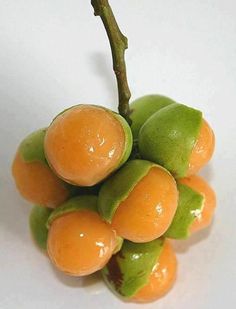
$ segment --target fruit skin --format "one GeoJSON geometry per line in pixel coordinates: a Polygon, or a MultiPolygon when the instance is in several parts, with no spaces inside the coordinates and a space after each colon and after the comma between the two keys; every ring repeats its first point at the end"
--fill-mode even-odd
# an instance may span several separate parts
{"type": "Polygon", "coordinates": [[[136,302],[143,303],[151,302],[156,300],[168,293],[173,286],[176,279],[177,273],[177,261],[175,253],[172,247],[168,241],[165,241],[162,251],[158,259],[155,264],[149,277],[149,282],[135,294],[132,300],[136,302]]]}
{"type": "Polygon", "coordinates": [[[47,224],[49,231],[47,245],[49,257],[55,266],[66,273],[73,276],[85,276],[101,269],[105,265],[112,255],[118,244],[121,240],[116,241],[116,234],[107,223],[103,222],[96,211],[97,207],[97,196],[79,196],[68,201],[55,210],[54,211],[49,218],[47,224]]]}
{"type": "Polygon", "coordinates": [[[89,186],[93,186],[99,183],[105,179],[113,172],[120,168],[128,159],[130,155],[132,150],[133,138],[131,130],[129,125],[125,119],[122,116],[115,112],[109,109],[102,106],[95,105],[89,104],[90,105],[82,104],[78,104],[66,109],[57,115],[53,120],[49,127],[50,128],[53,124],[55,120],[56,120],[65,113],[70,111],[72,109],[80,107],[94,107],[105,110],[106,111],[116,119],[120,123],[124,133],[125,140],[123,153],[118,163],[106,176],[95,183],[87,184],[80,184],[71,179],[67,179],[58,173],[51,162],[49,156],[47,152],[47,134],[46,136],[45,143],[46,155],[47,161],[54,172],[56,174],[62,179],[66,182],[73,185],[84,187],[89,186]]]}
{"type": "Polygon", "coordinates": [[[112,113],[115,117],[121,124],[124,130],[125,136],[125,143],[124,152],[122,157],[118,165],[115,170],[119,169],[128,159],[131,153],[132,149],[133,140],[133,136],[129,125],[125,119],[120,115],[119,114],[109,110],[110,109],[105,109],[112,113]]]}
{"type": "Polygon", "coordinates": [[[121,297],[125,299],[129,299],[135,295],[139,289],[146,285],[148,282],[152,269],[161,253],[163,247],[164,241],[162,238],[159,238],[150,242],[141,244],[135,243],[125,240],[121,250],[117,254],[112,256],[112,257],[108,263],[102,270],[102,274],[105,281],[112,291],[121,297]]]}
{"type": "Polygon", "coordinates": [[[111,177],[103,184],[99,193],[98,200],[98,208],[99,212],[103,219],[110,223],[111,223],[114,214],[121,201],[125,200],[129,194],[135,186],[149,171],[155,164],[151,162],[143,160],[131,160],[124,165],[118,172],[111,177]]]}
{"type": "Polygon", "coordinates": [[[188,187],[202,195],[204,199],[202,212],[196,217],[190,228],[191,232],[192,233],[200,230],[205,228],[211,224],[216,206],[216,196],[214,191],[208,183],[201,177],[197,175],[192,175],[192,176],[180,179],[179,178],[179,182],[180,184],[188,186],[188,187]]]}
{"type": "Polygon", "coordinates": [[[52,212],[48,219],[46,225],[49,230],[50,226],[54,220],[61,216],[75,211],[84,210],[89,210],[95,212],[97,212],[97,197],[92,195],[85,195],[81,196],[73,197],[61,205],[52,212]]]}
{"type": "MultiPolygon", "coordinates": [[[[80,195],[82,196],[77,196],[70,199],[57,208],[52,212],[48,218],[46,225],[47,229],[49,229],[53,221],[59,217],[72,212],[82,210],[88,210],[93,211],[97,213],[98,212],[97,205],[97,200],[98,200],[97,196],[93,195],[80,195]]],[[[113,254],[117,253],[121,248],[123,243],[123,238],[116,236],[116,246],[115,246],[113,254]]]]}
{"type": "Polygon", "coordinates": [[[161,165],[171,172],[177,179],[185,176],[188,169],[191,152],[196,142],[200,129],[202,121],[202,113],[197,110],[178,103],[173,103],[157,112],[148,119],[141,128],[139,133],[138,140],[140,154],[143,159],[149,160],[161,165]]]}
{"type": "Polygon", "coordinates": [[[47,246],[48,228],[47,230],[46,223],[52,211],[52,209],[36,205],[32,208],[29,219],[29,223],[32,236],[35,242],[39,247],[41,249],[46,250],[47,246]]]}
{"type": "Polygon", "coordinates": [[[53,173],[46,160],[44,150],[44,140],[47,128],[42,128],[28,135],[20,144],[12,165],[12,172],[17,187],[23,197],[33,203],[35,203],[43,207],[47,207],[54,208],[63,202],[68,198],[80,194],[84,194],[97,193],[99,188],[97,186],[86,188],[76,187],[64,182],[53,173]],[[31,188],[34,183],[35,185],[36,191],[27,192],[30,184],[31,188]],[[45,192],[45,186],[48,184],[45,192]],[[22,179],[22,175],[24,175],[24,179],[22,179]],[[50,188],[54,188],[54,190],[50,190],[50,188]],[[57,191],[57,198],[55,196],[57,191]]]}
{"type": "Polygon", "coordinates": [[[202,123],[198,137],[196,144],[195,144],[191,153],[189,163],[189,167],[187,172],[187,176],[193,175],[197,173],[200,169],[208,163],[212,156],[214,151],[215,145],[215,136],[213,131],[209,124],[203,118],[202,123]]]}
{"type": "Polygon", "coordinates": [[[145,243],[161,236],[165,233],[171,223],[177,207],[178,197],[178,193],[175,180],[169,172],[160,166],[148,161],[142,160],[131,160],[124,165],[121,169],[104,183],[99,193],[98,202],[98,206],[99,212],[103,219],[109,222],[118,235],[128,240],[139,243],[145,243]],[[140,198],[140,204],[137,203],[140,198]]]}
{"type": "Polygon", "coordinates": [[[138,138],[138,134],[140,129],[147,119],[151,116],[156,112],[165,107],[176,102],[166,96],[155,94],[152,95],[146,95],[139,98],[134,101],[130,104],[130,108],[131,112],[130,114],[130,118],[132,122],[131,125],[131,129],[133,134],[133,138],[136,139],[138,138]]]}
{"type": "Polygon", "coordinates": [[[196,216],[200,214],[203,208],[204,199],[203,195],[198,192],[183,184],[178,183],[177,185],[179,193],[179,200],[177,209],[173,220],[170,226],[166,232],[165,237],[177,239],[185,239],[189,237],[191,233],[191,227],[193,223],[196,218],[196,216]]]}
{"type": "Polygon", "coordinates": [[[112,226],[117,233],[119,235],[125,239],[138,243],[143,243],[151,241],[163,235],[170,225],[174,217],[177,208],[178,200],[178,192],[175,180],[167,171],[158,166],[154,166],[149,171],[136,185],[125,200],[120,203],[112,219],[112,226]]]}
{"type": "Polygon", "coordinates": [[[45,164],[47,164],[44,151],[44,140],[47,128],[42,128],[28,135],[21,143],[19,147],[19,152],[22,158],[25,162],[34,162],[39,161],[45,164]]]}
{"type": "Polygon", "coordinates": [[[17,152],[12,165],[12,172],[15,182],[17,188],[22,197],[29,201],[29,202],[47,207],[54,208],[64,201],[69,197],[70,192],[64,184],[50,169],[47,164],[40,162],[42,161],[29,162],[25,162],[21,157],[20,153],[17,152]]]}

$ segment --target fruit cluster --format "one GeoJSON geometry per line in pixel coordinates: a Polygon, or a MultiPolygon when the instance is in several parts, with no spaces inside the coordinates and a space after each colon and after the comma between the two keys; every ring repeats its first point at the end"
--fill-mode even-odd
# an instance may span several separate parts
{"type": "Polygon", "coordinates": [[[214,148],[214,135],[212,130],[204,119],[200,111],[175,102],[167,97],[149,94],[131,103],[131,126],[118,114],[104,107],[93,105],[80,105],[74,106],[60,113],[47,128],[36,131],[23,140],[18,149],[13,163],[12,170],[16,185],[22,196],[35,205],[30,216],[30,225],[33,237],[40,248],[46,250],[53,264],[60,270],[72,276],[85,276],[100,270],[107,285],[124,299],[139,302],[153,301],[166,293],[172,286],[176,277],[177,260],[169,239],[185,239],[195,232],[208,226],[212,219],[216,203],[213,189],[200,177],[195,175],[211,158],[214,148]]]}

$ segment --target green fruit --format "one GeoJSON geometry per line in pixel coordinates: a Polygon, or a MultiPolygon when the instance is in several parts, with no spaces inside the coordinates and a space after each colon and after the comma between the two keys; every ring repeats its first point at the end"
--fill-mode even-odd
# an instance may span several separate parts
{"type": "Polygon", "coordinates": [[[45,207],[35,205],[32,209],[29,220],[30,227],[33,238],[34,239],[36,243],[41,249],[46,250],[47,246],[47,242],[48,230],[46,226],[46,223],[52,211],[53,210],[45,207]]]}
{"type": "Polygon", "coordinates": [[[19,147],[19,153],[22,159],[26,162],[32,162],[39,161],[45,164],[47,164],[44,151],[44,139],[46,132],[46,128],[44,128],[36,131],[28,135],[21,143],[19,147]]]}
{"type": "Polygon", "coordinates": [[[59,217],[68,213],[81,210],[88,210],[92,211],[97,212],[97,197],[92,195],[83,195],[85,196],[80,196],[74,197],[63,203],[62,205],[58,207],[52,212],[47,221],[47,227],[49,228],[52,222],[59,217]]]}
{"type": "Polygon", "coordinates": [[[173,220],[170,226],[166,232],[165,237],[177,239],[187,239],[190,235],[190,229],[192,224],[196,217],[202,211],[204,202],[204,197],[200,194],[187,186],[182,184],[178,184],[179,198],[178,206],[173,220]]]}
{"type": "Polygon", "coordinates": [[[133,134],[133,138],[136,139],[138,138],[138,134],[140,129],[147,119],[151,116],[156,112],[165,107],[171,104],[176,103],[173,100],[165,96],[159,95],[147,95],[137,99],[130,104],[130,108],[131,112],[130,116],[131,122],[132,120],[131,129],[133,134]]]}
{"type": "Polygon", "coordinates": [[[140,130],[138,140],[140,154],[143,159],[149,160],[161,165],[171,172],[176,178],[185,177],[189,166],[190,155],[199,135],[202,119],[202,113],[199,111],[181,104],[175,103],[164,108],[157,112],[146,121],[140,130]]]}
{"type": "Polygon", "coordinates": [[[110,223],[111,222],[116,210],[121,202],[125,200],[136,185],[149,171],[155,164],[151,162],[143,160],[131,160],[124,165],[120,170],[106,181],[103,184],[99,193],[98,202],[98,206],[99,212],[103,219],[110,223]]]}
{"type": "Polygon", "coordinates": [[[146,243],[139,244],[128,241],[124,241],[122,248],[118,253],[111,258],[107,265],[103,268],[102,273],[104,279],[108,286],[116,293],[120,296],[127,299],[133,296],[143,287],[147,284],[151,273],[153,268],[157,261],[161,253],[163,247],[164,241],[162,238],[146,243]]]}

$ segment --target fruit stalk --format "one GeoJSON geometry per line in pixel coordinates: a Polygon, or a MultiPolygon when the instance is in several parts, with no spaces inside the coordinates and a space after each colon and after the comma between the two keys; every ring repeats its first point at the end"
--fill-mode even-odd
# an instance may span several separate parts
{"type": "Polygon", "coordinates": [[[131,95],[127,79],[125,59],[125,51],[128,47],[128,41],[126,37],[122,33],[118,25],[114,15],[110,6],[108,0],[91,0],[91,3],[94,9],[94,15],[101,18],[107,33],[111,47],[113,63],[113,69],[115,73],[117,82],[118,89],[119,103],[118,109],[120,114],[130,123],[132,122],[129,117],[130,111],[129,106],[129,102],[131,95]]]}

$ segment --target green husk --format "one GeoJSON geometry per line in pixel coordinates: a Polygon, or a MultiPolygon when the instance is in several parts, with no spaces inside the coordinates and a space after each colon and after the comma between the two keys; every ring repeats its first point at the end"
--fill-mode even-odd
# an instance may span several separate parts
{"type": "Polygon", "coordinates": [[[92,195],[85,195],[81,196],[73,197],[54,210],[49,217],[47,221],[47,228],[50,228],[50,226],[54,220],[63,215],[72,212],[82,210],[88,210],[92,211],[97,212],[97,197],[92,195]]]}
{"type": "Polygon", "coordinates": [[[41,249],[46,250],[47,246],[48,228],[47,230],[46,224],[49,217],[52,212],[52,209],[36,205],[32,208],[29,219],[29,223],[32,236],[35,242],[41,249]]]}
{"type": "Polygon", "coordinates": [[[197,110],[178,103],[175,103],[163,108],[150,117],[143,125],[140,130],[138,139],[139,149],[142,158],[160,164],[168,170],[177,178],[185,177],[188,169],[191,152],[197,140],[202,122],[202,113],[197,110]]]}
{"type": "Polygon", "coordinates": [[[192,224],[196,217],[202,211],[204,200],[203,196],[199,193],[187,186],[182,184],[177,184],[179,192],[179,200],[177,209],[173,220],[170,226],[166,232],[165,237],[177,239],[187,239],[190,235],[190,229],[192,224]]]}
{"type": "Polygon", "coordinates": [[[138,291],[140,289],[148,283],[149,277],[153,268],[157,261],[161,253],[163,247],[164,241],[162,238],[160,238],[147,243],[135,243],[125,240],[121,250],[115,255],[113,255],[107,265],[103,268],[102,273],[104,279],[107,284],[111,289],[113,291],[123,298],[129,298],[135,295],[138,291]]]}
{"type": "Polygon", "coordinates": [[[103,219],[111,223],[114,214],[117,208],[122,201],[126,199],[129,194],[138,182],[147,174],[151,167],[155,166],[155,164],[151,162],[143,160],[131,160],[124,165],[121,169],[107,180],[103,184],[99,193],[98,200],[98,208],[99,212],[103,219]]]}

